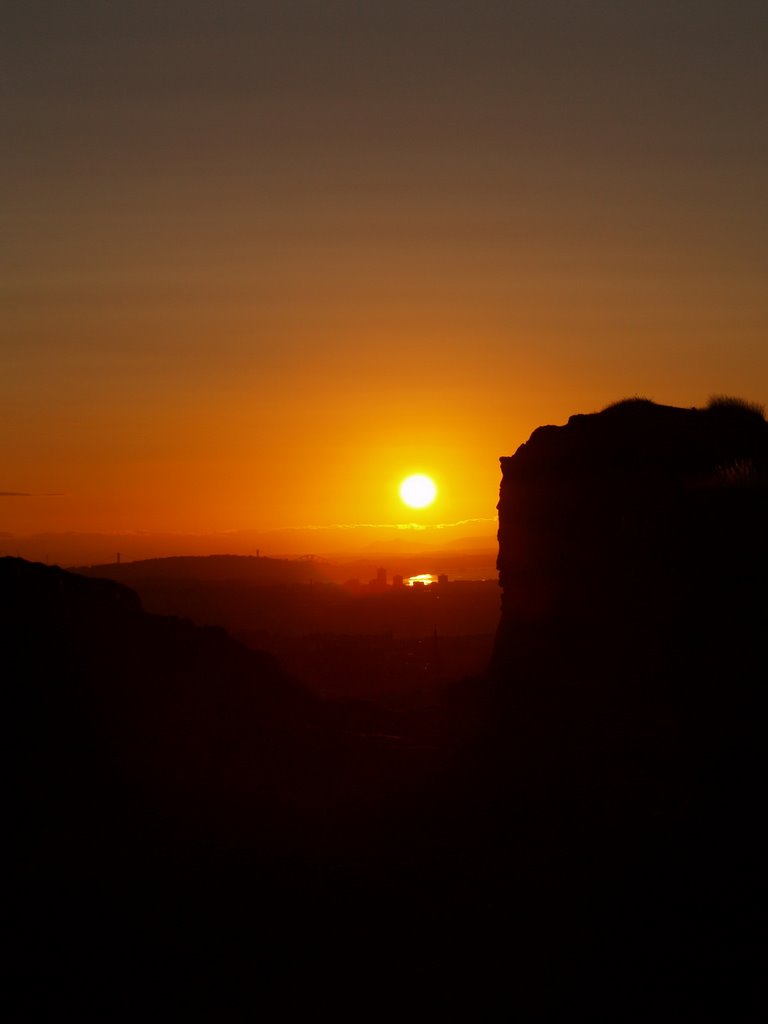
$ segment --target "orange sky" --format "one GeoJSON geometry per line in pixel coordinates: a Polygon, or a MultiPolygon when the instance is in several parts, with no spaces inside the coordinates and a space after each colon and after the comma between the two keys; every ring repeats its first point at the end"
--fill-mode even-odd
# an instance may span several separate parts
{"type": "Polygon", "coordinates": [[[492,539],[499,456],[510,453],[537,427],[636,393],[677,405],[703,404],[712,392],[768,401],[768,252],[765,40],[768,23],[763,3],[415,4],[337,4],[179,4],[136,3],[118,11],[77,2],[12,5],[2,114],[10,155],[2,170],[6,199],[0,389],[2,458],[0,496],[0,533],[104,532],[193,533],[411,521],[430,524],[476,519],[492,539]],[[397,483],[413,470],[434,475],[441,493],[433,508],[416,514],[399,505],[397,483]]]}

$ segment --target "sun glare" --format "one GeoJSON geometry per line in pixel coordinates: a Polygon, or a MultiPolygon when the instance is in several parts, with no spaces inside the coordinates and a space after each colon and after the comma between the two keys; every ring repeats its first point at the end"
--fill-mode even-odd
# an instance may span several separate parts
{"type": "Polygon", "coordinates": [[[408,477],[401,483],[399,490],[401,500],[411,508],[424,508],[433,502],[437,494],[437,488],[432,479],[422,474],[416,474],[408,477]]]}

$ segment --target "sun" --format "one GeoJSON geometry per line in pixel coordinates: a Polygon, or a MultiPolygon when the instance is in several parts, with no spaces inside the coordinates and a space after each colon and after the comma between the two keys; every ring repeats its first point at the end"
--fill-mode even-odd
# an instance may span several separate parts
{"type": "Polygon", "coordinates": [[[402,501],[411,508],[424,508],[433,502],[437,494],[437,487],[431,478],[422,474],[414,474],[403,480],[398,491],[402,501]]]}

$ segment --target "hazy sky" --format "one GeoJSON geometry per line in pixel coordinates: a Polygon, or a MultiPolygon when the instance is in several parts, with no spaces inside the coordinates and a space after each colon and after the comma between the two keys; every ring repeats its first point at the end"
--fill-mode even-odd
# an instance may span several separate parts
{"type": "Polygon", "coordinates": [[[2,334],[0,338],[0,491],[31,495],[0,496],[0,532],[146,530],[183,532],[410,520],[396,499],[396,483],[410,470],[431,472],[442,494],[422,522],[494,517],[500,455],[511,453],[537,427],[636,393],[682,406],[703,403],[715,391],[768,401],[768,5],[762,0],[462,2],[313,2],[5,0],[2,38],[2,334]]]}

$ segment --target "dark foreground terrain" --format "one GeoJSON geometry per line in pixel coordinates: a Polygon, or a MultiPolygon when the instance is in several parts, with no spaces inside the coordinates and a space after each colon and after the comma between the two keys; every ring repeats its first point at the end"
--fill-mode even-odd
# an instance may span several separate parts
{"type": "Polygon", "coordinates": [[[768,486],[768,427],[760,414],[739,405],[680,411],[633,401],[539,432],[502,466],[499,562],[504,601],[492,664],[483,676],[444,688],[431,706],[394,711],[366,702],[322,700],[288,676],[273,657],[247,649],[222,630],[146,613],[128,587],[14,559],[0,559],[0,626],[15,742],[16,843],[12,974],[26,1015],[109,1019],[184,1015],[220,1020],[307,1014],[359,1019],[446,1013],[477,1019],[762,1020],[759,986],[764,973],[762,832],[768,486]]]}

